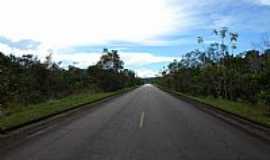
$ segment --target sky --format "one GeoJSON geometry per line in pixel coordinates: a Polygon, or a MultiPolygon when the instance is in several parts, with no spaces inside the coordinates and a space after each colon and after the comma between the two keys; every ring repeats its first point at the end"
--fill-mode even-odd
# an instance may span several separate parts
{"type": "Polygon", "coordinates": [[[139,77],[151,77],[157,75],[162,68],[175,59],[180,59],[182,55],[189,51],[200,47],[197,43],[197,36],[203,36],[206,45],[218,39],[212,33],[213,29],[227,26],[233,32],[239,32],[238,52],[256,48],[256,44],[261,42],[262,37],[270,33],[270,0],[177,0],[22,0],[0,0],[0,19],[1,23],[0,28],[0,50],[6,54],[14,54],[18,56],[25,54],[33,54],[37,56],[42,60],[51,52],[54,62],[62,61],[62,68],[72,64],[78,67],[85,68],[96,63],[102,54],[103,48],[118,49],[121,58],[125,63],[125,68],[134,70],[139,77]]]}

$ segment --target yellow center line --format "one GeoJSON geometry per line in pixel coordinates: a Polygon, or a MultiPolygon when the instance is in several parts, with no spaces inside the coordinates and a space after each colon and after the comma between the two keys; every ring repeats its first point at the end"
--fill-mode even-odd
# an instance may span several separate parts
{"type": "Polygon", "coordinates": [[[141,113],[140,121],[139,128],[142,128],[144,123],[144,112],[141,113]]]}

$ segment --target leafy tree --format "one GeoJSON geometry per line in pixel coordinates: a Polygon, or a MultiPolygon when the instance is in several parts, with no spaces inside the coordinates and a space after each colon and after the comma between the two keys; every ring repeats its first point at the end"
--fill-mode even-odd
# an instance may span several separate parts
{"type": "Polygon", "coordinates": [[[98,91],[114,91],[126,87],[130,87],[136,85],[141,84],[141,80],[135,76],[134,72],[123,67],[124,63],[120,58],[116,50],[109,51],[108,49],[104,49],[104,54],[96,65],[87,67],[89,69],[82,69],[71,65],[66,69],[60,67],[61,62],[55,63],[52,58],[52,53],[47,56],[44,62],[42,62],[35,56],[28,54],[18,57],[11,55],[7,56],[0,52],[0,106],[8,107],[14,104],[26,105],[34,103],[39,103],[47,100],[59,98],[69,95],[87,91],[88,92],[90,91],[94,93],[98,91]]]}
{"type": "Polygon", "coordinates": [[[230,35],[230,39],[232,51],[232,54],[234,54],[234,51],[237,47],[236,43],[237,43],[239,35],[237,35],[239,34],[235,32],[231,32],[230,35]]]}
{"type": "MultiPolygon", "coordinates": [[[[221,38],[220,42],[211,43],[207,48],[205,58],[206,66],[202,57],[204,52],[199,50],[198,49],[187,53],[182,57],[180,61],[173,60],[162,72],[162,77],[158,78],[157,83],[180,92],[197,96],[210,96],[227,99],[235,101],[247,101],[251,103],[264,103],[270,106],[270,48],[266,49],[262,52],[255,50],[249,50],[245,52],[237,54],[234,54],[233,50],[236,49],[236,45],[239,36],[238,33],[230,32],[230,43],[232,50],[232,54],[229,56],[227,49],[221,46],[228,46],[225,44],[227,35],[229,31],[228,28],[222,28],[219,30],[214,30],[214,33],[221,38]]],[[[198,42],[200,45],[203,41],[202,37],[198,37],[198,42]]]]}
{"type": "Polygon", "coordinates": [[[118,55],[118,51],[116,50],[109,51],[108,49],[104,49],[104,56],[103,54],[99,62],[98,61],[98,65],[99,65],[104,69],[109,70],[113,70],[114,72],[118,72],[123,69],[124,62],[121,59],[120,61],[120,56],[118,55]]]}
{"type": "Polygon", "coordinates": [[[202,36],[198,36],[197,38],[197,42],[200,46],[201,45],[203,46],[201,47],[203,50],[201,56],[203,60],[203,65],[207,64],[206,63],[206,57],[207,59],[206,55],[207,56],[205,52],[204,44],[204,40],[202,36]]]}

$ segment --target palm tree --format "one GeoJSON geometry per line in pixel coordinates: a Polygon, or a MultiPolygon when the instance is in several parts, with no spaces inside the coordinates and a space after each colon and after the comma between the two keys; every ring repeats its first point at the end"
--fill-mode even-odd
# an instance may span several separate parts
{"type": "Polygon", "coordinates": [[[200,46],[201,44],[204,51],[203,52],[203,64],[206,64],[206,55],[204,45],[203,46],[204,40],[202,36],[198,36],[197,38],[197,42],[200,46]]]}
{"type": "Polygon", "coordinates": [[[234,32],[231,32],[230,35],[231,46],[232,50],[232,54],[234,54],[234,51],[237,47],[236,42],[238,41],[238,37],[239,37],[238,33],[234,32]]]}
{"type": "Polygon", "coordinates": [[[214,29],[213,32],[215,35],[218,35],[218,30],[216,29],[214,29]]]}
{"type": "MultiPolygon", "coordinates": [[[[225,52],[227,48],[227,46],[225,44],[225,39],[227,35],[228,29],[227,27],[223,27],[218,30],[216,29],[213,31],[216,36],[220,36],[221,40],[220,45],[220,51],[222,58],[226,58],[225,57],[225,52]]],[[[222,72],[222,76],[220,77],[219,88],[219,93],[220,91],[219,95],[221,96],[222,90],[224,91],[224,95],[222,96],[227,96],[227,87],[225,79],[226,79],[226,73],[224,72],[225,64],[225,59],[223,59],[221,62],[221,66],[219,67],[219,71],[222,72]]]]}
{"type": "Polygon", "coordinates": [[[221,50],[221,53],[224,58],[225,54],[226,47],[225,43],[225,39],[227,35],[228,29],[228,27],[222,27],[222,28],[218,30],[216,29],[213,30],[213,32],[216,36],[220,36],[221,40],[220,46],[221,50]]]}
{"type": "Polygon", "coordinates": [[[221,37],[221,47],[222,55],[224,58],[225,54],[226,46],[225,44],[225,40],[228,30],[228,28],[226,27],[222,27],[220,31],[219,32],[219,33],[221,37]]]}
{"type": "Polygon", "coordinates": [[[197,39],[198,44],[202,44],[204,41],[202,36],[198,36],[197,39]]]}

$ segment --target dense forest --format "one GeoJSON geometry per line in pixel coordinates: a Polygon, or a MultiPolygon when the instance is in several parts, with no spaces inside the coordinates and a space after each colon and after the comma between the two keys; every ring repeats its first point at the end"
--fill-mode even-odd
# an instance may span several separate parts
{"type": "Polygon", "coordinates": [[[237,47],[238,33],[232,32],[231,33],[227,27],[223,27],[212,32],[219,40],[216,42],[211,43],[206,47],[205,41],[203,37],[199,36],[197,40],[199,48],[187,53],[179,60],[175,60],[161,71],[162,76],[156,81],[160,85],[185,94],[196,96],[210,96],[235,101],[243,101],[251,103],[262,103],[270,105],[270,39],[265,37],[261,45],[260,49],[248,50],[241,53],[234,53],[237,47]]]}
{"type": "Polygon", "coordinates": [[[124,69],[124,63],[120,58],[116,50],[109,51],[108,49],[104,49],[104,53],[97,64],[90,66],[86,69],[82,69],[71,65],[66,68],[60,67],[62,62],[53,62],[52,55],[47,56],[45,61],[41,62],[38,58],[32,55],[24,55],[21,57],[17,57],[13,55],[6,55],[0,52],[0,107],[4,108],[10,106],[18,104],[25,106],[29,104],[38,103],[45,101],[59,98],[73,94],[77,94],[83,92],[93,92],[91,93],[113,91],[127,87],[130,87],[141,83],[141,80],[135,76],[135,74],[132,70],[124,69]]]}

